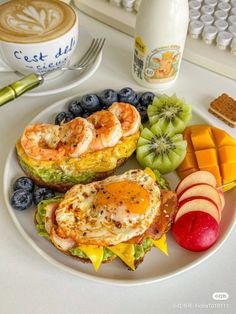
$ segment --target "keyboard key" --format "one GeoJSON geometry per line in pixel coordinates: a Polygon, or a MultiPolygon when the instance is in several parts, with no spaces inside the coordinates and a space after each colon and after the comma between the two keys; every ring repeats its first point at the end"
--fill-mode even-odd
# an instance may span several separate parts
{"type": "Polygon", "coordinates": [[[228,27],[228,23],[224,20],[216,20],[214,24],[217,28],[219,31],[225,31],[228,27]]]}
{"type": "Polygon", "coordinates": [[[202,36],[205,43],[208,44],[212,44],[216,37],[217,33],[218,32],[216,27],[214,26],[205,26],[203,32],[202,36]]]}
{"type": "Polygon", "coordinates": [[[216,19],[222,20],[226,20],[228,16],[227,12],[220,10],[216,10],[214,15],[216,19]]]}
{"type": "Polygon", "coordinates": [[[192,21],[194,22],[190,22],[189,29],[190,36],[195,39],[199,38],[200,35],[204,26],[203,22],[199,21],[192,21]]]}
{"type": "Polygon", "coordinates": [[[208,26],[206,25],[212,25],[214,21],[214,19],[212,15],[205,14],[203,15],[202,15],[200,19],[204,24],[204,25],[208,26]]]}
{"type": "Polygon", "coordinates": [[[223,32],[219,32],[218,36],[217,37],[217,47],[222,50],[225,50],[230,43],[233,37],[233,36],[230,32],[224,31],[223,32]]]}
{"type": "Polygon", "coordinates": [[[231,15],[230,17],[229,15],[228,21],[230,25],[236,25],[236,16],[235,15],[231,15]]]}

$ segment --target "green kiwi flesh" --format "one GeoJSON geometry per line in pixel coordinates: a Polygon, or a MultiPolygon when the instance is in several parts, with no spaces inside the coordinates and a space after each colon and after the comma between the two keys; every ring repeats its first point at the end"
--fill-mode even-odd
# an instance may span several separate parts
{"type": "Polygon", "coordinates": [[[191,111],[191,105],[187,105],[183,100],[178,98],[174,95],[170,97],[166,95],[162,95],[162,96],[154,98],[153,104],[148,107],[147,111],[149,119],[150,124],[153,125],[157,124],[163,132],[169,132],[170,131],[176,133],[181,133],[186,127],[192,116],[191,111]]]}
{"type": "Polygon", "coordinates": [[[172,132],[163,132],[156,123],[151,129],[145,128],[142,131],[139,139],[137,144],[136,157],[141,166],[145,167],[149,167],[154,170],[158,170],[162,174],[168,173],[174,170],[178,167],[185,157],[187,144],[183,138],[182,134],[176,134],[172,132]]]}

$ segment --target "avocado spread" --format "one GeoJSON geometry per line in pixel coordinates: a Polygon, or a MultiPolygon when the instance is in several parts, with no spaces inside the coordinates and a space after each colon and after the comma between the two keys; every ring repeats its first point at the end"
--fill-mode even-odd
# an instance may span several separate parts
{"type": "MultiPolygon", "coordinates": [[[[50,240],[50,236],[45,229],[45,224],[46,206],[51,203],[56,203],[56,202],[60,203],[62,199],[61,197],[57,197],[52,199],[46,200],[39,203],[37,207],[37,212],[36,216],[38,235],[43,236],[49,240],[50,240]]],[[[134,244],[134,251],[135,259],[136,261],[144,257],[145,253],[150,250],[151,246],[152,248],[152,243],[151,239],[147,238],[146,237],[141,244],[134,244]]],[[[103,261],[107,261],[106,260],[115,258],[115,254],[109,250],[109,247],[103,247],[103,261]]],[[[76,256],[82,258],[88,258],[85,253],[80,250],[78,246],[74,248],[70,249],[70,253],[74,256],[76,256]]]]}

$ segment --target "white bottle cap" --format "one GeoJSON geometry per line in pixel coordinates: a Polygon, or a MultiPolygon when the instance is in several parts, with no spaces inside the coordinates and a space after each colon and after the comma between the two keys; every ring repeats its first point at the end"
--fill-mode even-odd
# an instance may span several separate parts
{"type": "Polygon", "coordinates": [[[236,0],[231,0],[231,3],[232,7],[236,7],[236,0]]]}
{"type": "Polygon", "coordinates": [[[216,20],[214,24],[217,28],[219,31],[223,31],[227,29],[228,27],[228,23],[224,20],[216,20]]]}
{"type": "Polygon", "coordinates": [[[208,5],[203,5],[201,8],[201,12],[204,14],[211,14],[209,15],[213,14],[214,10],[214,8],[208,5]]]}
{"type": "Polygon", "coordinates": [[[227,12],[221,10],[217,10],[216,12],[215,10],[215,18],[218,19],[222,20],[226,20],[227,16],[228,16],[227,12]]]}
{"type": "Polygon", "coordinates": [[[209,25],[213,24],[214,20],[214,19],[211,15],[205,14],[203,15],[202,15],[200,19],[204,24],[205,25],[209,25]]]}
{"type": "Polygon", "coordinates": [[[231,15],[230,17],[229,15],[228,21],[230,25],[236,25],[236,16],[235,15],[231,15]]]}
{"type": "Polygon", "coordinates": [[[200,17],[200,12],[199,11],[194,9],[190,9],[189,13],[190,19],[191,21],[198,20],[200,17]]]}
{"type": "Polygon", "coordinates": [[[219,32],[218,36],[217,37],[217,45],[219,49],[224,50],[225,50],[230,43],[233,37],[234,36],[230,33],[226,31],[222,31],[224,32],[219,32]]]}
{"type": "Polygon", "coordinates": [[[220,2],[217,7],[218,9],[226,12],[229,12],[231,8],[231,5],[228,3],[226,3],[220,2]]]}
{"type": "Polygon", "coordinates": [[[210,44],[211,44],[216,37],[217,33],[218,32],[216,27],[214,26],[205,26],[203,30],[202,36],[205,42],[205,43],[210,44]]]}
{"type": "Polygon", "coordinates": [[[236,25],[231,25],[228,30],[229,30],[230,33],[235,37],[236,37],[236,25]]]}
{"type": "Polygon", "coordinates": [[[124,6],[125,10],[130,11],[132,11],[134,7],[135,0],[122,0],[123,8],[124,6]]]}
{"type": "Polygon", "coordinates": [[[189,28],[189,32],[192,38],[198,38],[201,33],[204,26],[203,22],[199,21],[194,21],[190,22],[189,28]]]}
{"type": "Polygon", "coordinates": [[[234,38],[231,43],[231,52],[235,57],[236,55],[236,38],[234,38]]]}
{"type": "MultiPolygon", "coordinates": [[[[225,3],[231,1],[229,0],[220,0],[220,2],[221,2],[225,3]]],[[[219,2],[219,1],[218,1],[218,2],[219,2]]]]}
{"type": "Polygon", "coordinates": [[[205,0],[205,4],[211,6],[211,7],[215,7],[217,5],[218,1],[216,0],[205,0]]]}
{"type": "Polygon", "coordinates": [[[192,9],[198,10],[201,6],[201,3],[198,1],[189,1],[189,8],[192,9]]]}

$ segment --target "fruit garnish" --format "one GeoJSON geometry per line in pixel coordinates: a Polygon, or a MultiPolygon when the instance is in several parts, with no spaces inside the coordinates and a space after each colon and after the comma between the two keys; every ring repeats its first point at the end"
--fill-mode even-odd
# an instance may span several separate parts
{"type": "Polygon", "coordinates": [[[68,122],[74,119],[75,118],[73,114],[70,112],[61,112],[59,113],[58,113],[55,119],[55,123],[56,125],[60,125],[68,122]]]}
{"type": "Polygon", "coordinates": [[[141,135],[138,141],[137,146],[137,159],[140,164],[144,167],[148,167],[159,170],[162,174],[171,172],[177,168],[184,158],[186,153],[186,143],[183,139],[182,134],[175,134],[171,132],[163,132],[156,123],[151,129],[145,128],[142,130],[141,135]]]}
{"type": "Polygon", "coordinates": [[[191,111],[191,106],[186,104],[183,100],[178,98],[174,95],[170,97],[166,95],[162,95],[161,97],[155,97],[151,106],[149,106],[147,112],[148,112],[149,120],[151,125],[157,124],[163,132],[168,131],[168,130],[175,133],[181,133],[186,127],[192,116],[191,111]]]}
{"type": "Polygon", "coordinates": [[[194,125],[186,128],[183,134],[184,139],[187,141],[187,153],[185,158],[177,170],[179,176],[182,179],[191,173],[200,170],[210,171],[215,177],[219,186],[224,186],[223,190],[226,191],[236,186],[236,164],[236,140],[231,137],[226,131],[206,125],[194,125]]]}
{"type": "Polygon", "coordinates": [[[13,194],[10,201],[13,208],[20,211],[24,210],[28,208],[32,205],[33,198],[32,193],[26,190],[22,189],[17,189],[13,194]]]}
{"type": "Polygon", "coordinates": [[[19,189],[28,190],[26,191],[33,192],[35,186],[34,182],[31,178],[24,176],[25,177],[21,177],[16,180],[13,186],[13,190],[15,191],[19,189]]]}
{"type": "Polygon", "coordinates": [[[39,204],[41,201],[49,199],[54,197],[55,196],[55,192],[54,191],[50,189],[45,187],[40,187],[42,188],[38,188],[34,191],[33,196],[33,200],[35,205],[39,204]]]}

